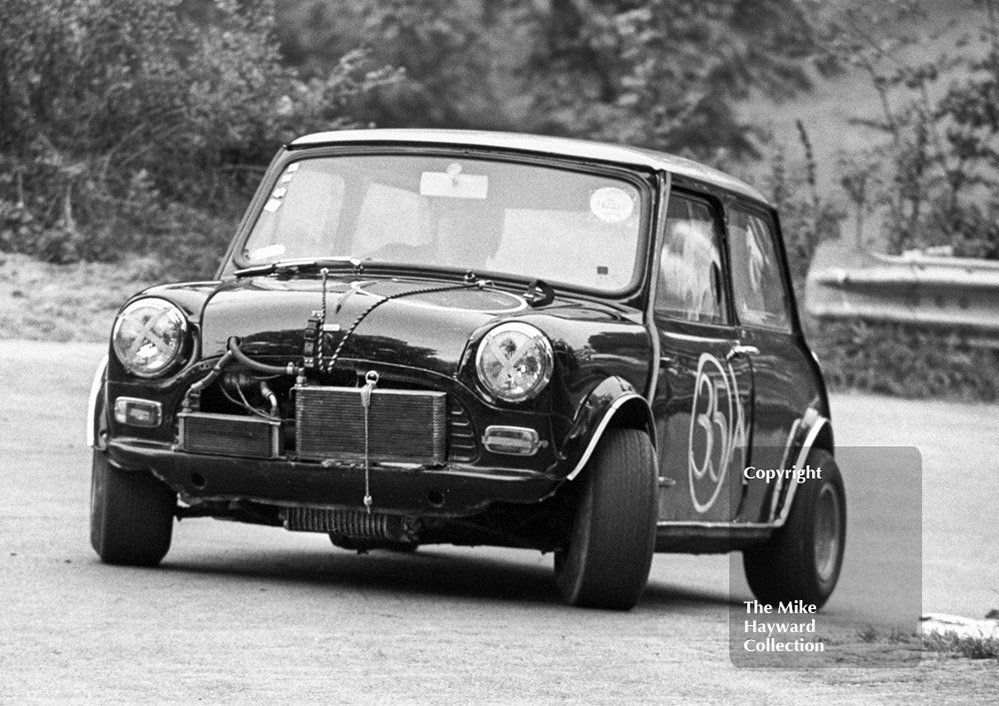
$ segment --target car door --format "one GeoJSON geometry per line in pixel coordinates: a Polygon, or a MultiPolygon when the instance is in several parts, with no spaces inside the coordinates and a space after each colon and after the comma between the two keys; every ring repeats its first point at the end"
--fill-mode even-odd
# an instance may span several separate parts
{"type": "MultiPolygon", "coordinates": [[[[731,285],[738,336],[748,353],[754,384],[754,406],[752,428],[753,445],[751,463],[756,469],[790,469],[797,459],[793,457],[794,438],[806,410],[819,399],[820,393],[815,384],[812,368],[793,312],[793,299],[775,220],[767,209],[734,199],[727,204],[727,243],[732,280],[731,285]]],[[[746,499],[740,520],[750,522],[767,522],[784,482],[747,478],[746,499]]]]}
{"type": "Polygon", "coordinates": [[[708,196],[674,190],[670,196],[659,262],[653,318],[660,344],[660,370],[652,404],[656,420],[662,490],[660,494],[660,522],[728,522],[738,513],[751,417],[752,373],[740,348],[731,316],[723,250],[721,204],[708,196]]]}

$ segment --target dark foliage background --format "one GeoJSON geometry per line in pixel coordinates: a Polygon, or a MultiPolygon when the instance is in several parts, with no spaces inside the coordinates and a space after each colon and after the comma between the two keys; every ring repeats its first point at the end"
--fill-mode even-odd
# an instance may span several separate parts
{"type": "Polygon", "coordinates": [[[816,31],[808,6],[786,0],[476,0],[447,4],[432,0],[327,2],[307,0],[282,6],[279,34],[288,62],[306,72],[327,72],[343,52],[361,43],[370,46],[380,62],[405,67],[407,80],[367,97],[366,117],[382,126],[464,127],[515,130],[606,140],[666,150],[706,159],[722,152],[741,157],[758,155],[751,127],[738,119],[734,105],[755,90],[785,96],[808,86],[806,58],[816,50],[816,31]]]}
{"type": "Polygon", "coordinates": [[[327,70],[303,78],[283,62],[275,34],[274,8],[271,2],[171,2],[167,0],[5,0],[0,5],[0,250],[28,253],[51,262],[116,259],[126,253],[155,253],[165,261],[167,272],[198,277],[212,272],[262,167],[282,142],[306,131],[354,126],[354,103],[364,92],[397,79],[394,70],[376,68],[362,50],[345,53],[327,70]]]}
{"type": "MultiPolygon", "coordinates": [[[[211,276],[266,163],[282,143],[306,132],[361,126],[477,128],[534,132],[622,142],[682,154],[753,177],[780,210],[798,292],[819,242],[877,220],[876,244],[888,252],[941,244],[960,255],[999,258],[999,0],[962,0],[960,12],[969,30],[938,56],[912,49],[930,46],[922,29],[932,3],[909,0],[875,3],[850,0],[462,0],[127,0],[1,0],[0,5],[0,252],[18,252],[52,263],[140,260],[153,278],[193,279],[211,276]],[[852,70],[878,95],[877,110],[854,121],[876,136],[862,153],[840,154],[835,164],[818,164],[806,126],[799,122],[792,141],[774,141],[740,109],[748,101],[777,101],[808,90],[814,80],[852,70]],[[821,189],[815,173],[833,174],[821,189]]],[[[846,327],[824,336],[836,381],[853,386],[878,385],[877,371],[898,368],[899,389],[922,393],[907,370],[940,370],[946,360],[964,356],[960,381],[941,379],[925,389],[991,389],[973,379],[999,370],[986,353],[963,353],[946,339],[922,339],[908,331],[846,327]],[[900,349],[925,352],[900,368],[900,349]]]]}
{"type": "Polygon", "coordinates": [[[0,4],[0,250],[29,253],[52,263],[114,259],[125,253],[156,254],[170,274],[192,278],[210,274],[263,166],[282,142],[309,131],[364,125],[507,129],[621,141],[717,160],[758,155],[753,128],[737,119],[734,102],[754,89],[777,95],[808,84],[801,60],[813,45],[808,14],[786,0],[614,0],[468,0],[464,2],[347,0],[275,2],[268,0],[7,0],[0,4]]]}

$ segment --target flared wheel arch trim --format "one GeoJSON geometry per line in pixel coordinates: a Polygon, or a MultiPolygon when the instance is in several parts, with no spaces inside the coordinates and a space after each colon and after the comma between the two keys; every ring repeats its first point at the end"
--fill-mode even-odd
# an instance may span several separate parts
{"type": "MultiPolygon", "coordinates": [[[[808,455],[816,445],[816,441],[823,430],[829,423],[829,418],[818,416],[810,426],[806,436],[801,446],[794,466],[799,469],[803,468],[808,455]]],[[[787,496],[776,517],[771,516],[771,524],[775,529],[784,526],[790,512],[799,483],[795,482],[789,484],[787,496]]],[[[832,453],[832,448],[828,448],[829,452],[832,453]]],[[[825,448],[819,444],[818,448],[825,448]]]]}
{"type": "Polygon", "coordinates": [[[105,353],[95,372],[89,395],[86,430],[86,446],[96,449],[104,449],[97,436],[97,425],[98,403],[103,392],[109,358],[105,353]]]}
{"type": "Polygon", "coordinates": [[[579,475],[588,463],[608,427],[616,415],[627,403],[639,403],[643,410],[646,424],[641,429],[649,434],[653,447],[656,448],[655,428],[651,411],[645,398],[636,392],[626,392],[615,399],[610,405],[597,425],[584,452],[571,472],[566,476],[566,480],[572,481],[579,475]]]}

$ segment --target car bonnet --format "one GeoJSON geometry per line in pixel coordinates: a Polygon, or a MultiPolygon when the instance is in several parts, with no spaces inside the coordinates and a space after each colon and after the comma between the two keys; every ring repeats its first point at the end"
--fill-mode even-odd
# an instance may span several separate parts
{"type": "MultiPolygon", "coordinates": [[[[448,376],[454,375],[472,333],[498,317],[516,314],[527,309],[526,299],[515,294],[459,282],[383,279],[329,279],[326,289],[326,357],[333,356],[345,335],[350,337],[340,349],[340,358],[365,360],[429,370],[448,376]]],[[[302,360],[307,322],[323,310],[323,278],[260,276],[225,282],[206,304],[202,316],[202,355],[206,357],[222,354],[230,337],[238,337],[243,352],[259,359],[279,363],[302,360]]]]}

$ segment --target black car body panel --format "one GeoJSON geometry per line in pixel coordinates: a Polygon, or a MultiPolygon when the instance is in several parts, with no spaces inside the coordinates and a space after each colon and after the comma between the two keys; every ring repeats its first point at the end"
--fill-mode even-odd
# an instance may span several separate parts
{"type": "Polygon", "coordinates": [[[118,317],[106,368],[99,372],[90,425],[94,444],[117,470],[152,473],[182,498],[181,516],[205,515],[326,532],[347,542],[363,541],[337,524],[345,515],[388,518],[408,541],[500,544],[563,551],[574,507],[605,444],[622,429],[637,430],[653,447],[658,485],[655,548],[660,551],[729,551],[765,541],[786,522],[797,484],[758,482],[742,469],[803,467],[813,449],[834,449],[825,386],[799,324],[776,213],[755,188],[684,159],[642,150],[559,139],[487,133],[406,130],[326,133],[299,139],[276,155],[214,281],[156,286],[130,299],[118,317]],[[429,242],[420,232],[443,233],[464,217],[466,237],[485,243],[495,223],[484,219],[492,200],[506,199],[502,239],[475,266],[417,255],[429,242]],[[321,237],[320,220],[341,240],[332,254],[287,239],[321,237]],[[327,415],[328,434],[305,431],[315,415],[327,415]],[[315,196],[340,193],[335,212],[315,196]],[[392,237],[412,240],[378,251],[392,237]],[[565,178],[561,191],[545,182],[565,178]]]}
{"type": "MultiPolygon", "coordinates": [[[[434,281],[352,278],[328,283],[329,302],[342,302],[334,319],[345,329],[382,296],[414,292],[376,310],[355,329],[337,361],[338,373],[353,379],[375,369],[384,384],[416,385],[444,390],[467,409],[476,438],[491,424],[538,428],[547,447],[529,460],[492,455],[480,449],[476,458],[434,472],[471,473],[562,480],[577,467],[595,431],[617,398],[640,399],[650,377],[647,330],[628,309],[591,300],[559,298],[543,309],[531,310],[521,295],[490,287],[471,287],[421,294],[436,287],[434,281]],[[525,408],[494,399],[477,383],[472,353],[490,326],[507,319],[529,322],[547,333],[553,342],[557,383],[525,408]]],[[[222,356],[231,337],[238,338],[242,352],[270,365],[293,364],[302,357],[305,323],[321,299],[322,283],[318,277],[257,277],[224,281],[213,287],[200,283],[193,291],[177,286],[155,288],[144,293],[171,300],[192,314],[191,327],[201,334],[199,362],[158,383],[131,379],[112,356],[108,398],[143,397],[162,403],[164,410],[180,410],[186,389],[222,356]]],[[[210,481],[192,485],[189,475],[211,480],[221,460],[173,451],[175,418],[168,411],[160,428],[139,430],[109,421],[111,437],[123,441],[110,447],[111,458],[124,468],[148,467],[188,498],[262,498],[259,479],[241,491],[237,480],[227,481],[223,490],[210,481]],[[166,445],[166,451],[154,451],[153,443],[166,445]]],[[[551,494],[556,485],[534,483],[527,495],[485,494],[463,510],[470,514],[497,500],[537,501],[551,494]]],[[[299,490],[272,499],[276,501],[333,505],[335,497],[350,497],[333,491],[316,494],[313,483],[302,483],[299,490]]],[[[258,474],[263,478],[290,477],[278,461],[261,462],[258,474]]],[[[645,424],[651,428],[651,415],[645,414],[645,424]]]]}

